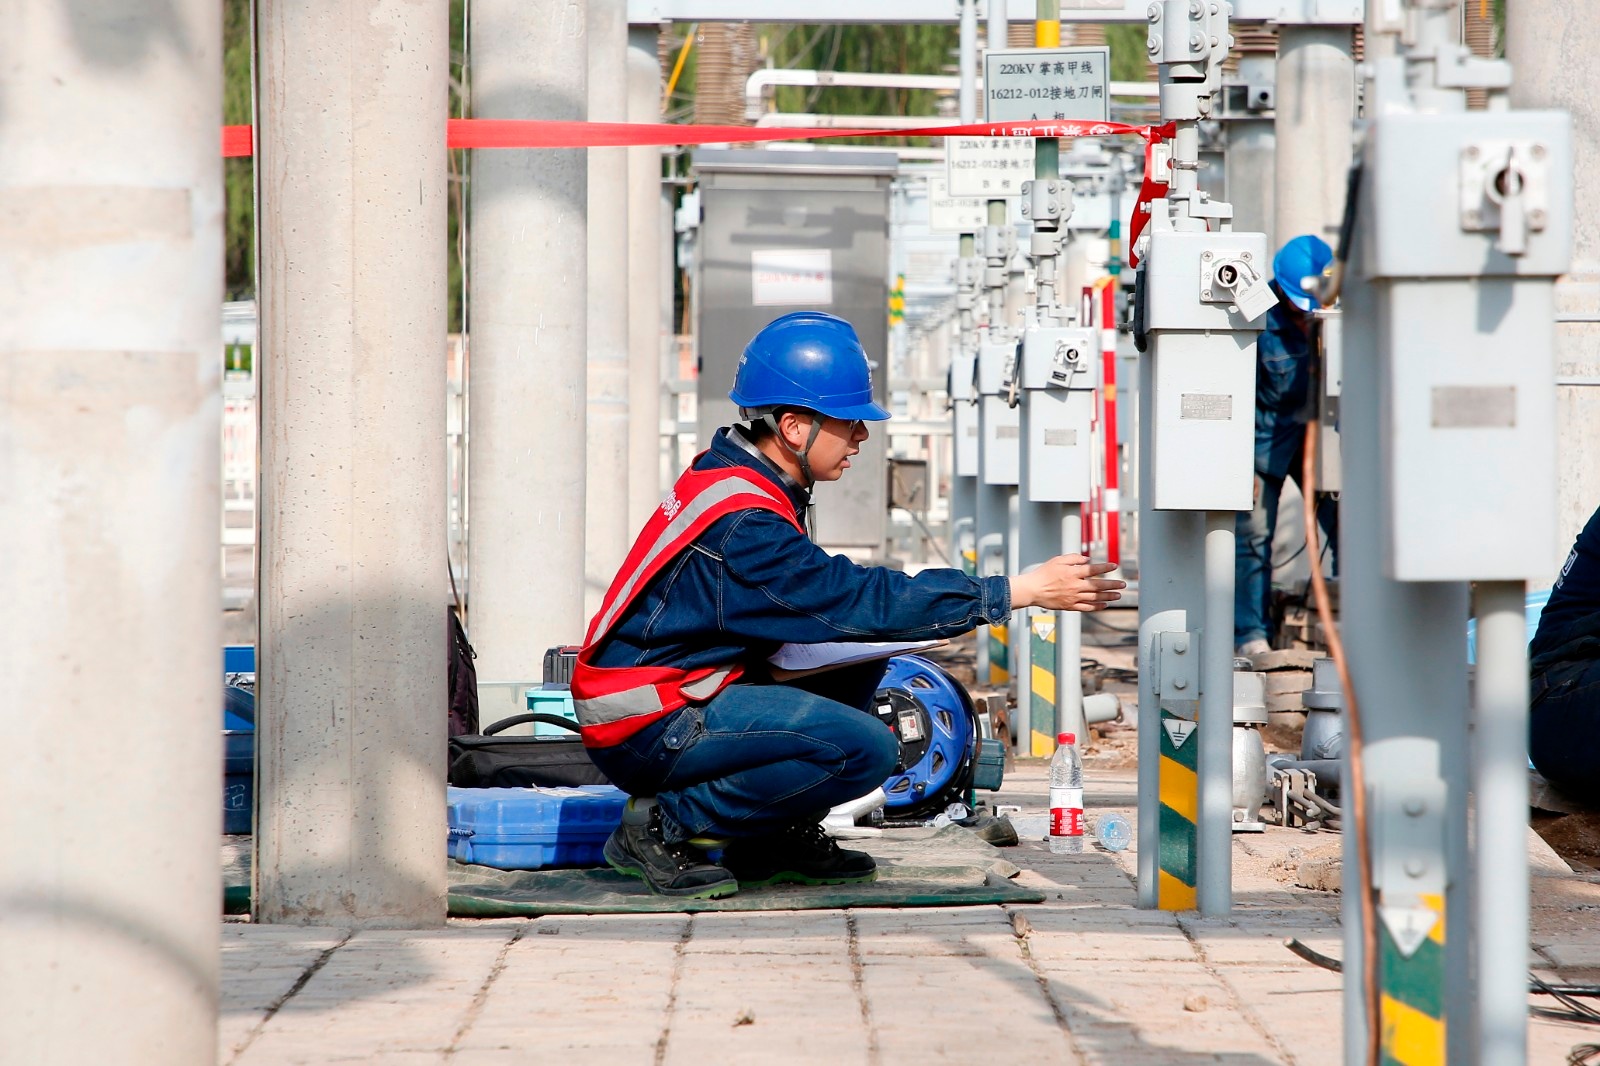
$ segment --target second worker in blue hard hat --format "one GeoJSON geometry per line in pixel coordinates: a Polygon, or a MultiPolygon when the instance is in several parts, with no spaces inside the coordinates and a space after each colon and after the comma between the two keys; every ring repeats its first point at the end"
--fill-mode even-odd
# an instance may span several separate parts
{"type": "MultiPolygon", "coordinates": [[[[1235,642],[1238,653],[1247,656],[1269,651],[1272,634],[1270,603],[1274,562],[1272,550],[1283,483],[1289,477],[1301,488],[1306,426],[1317,417],[1312,336],[1317,299],[1305,282],[1320,275],[1332,264],[1333,252],[1321,238],[1305,234],[1288,241],[1274,258],[1272,286],[1279,303],[1267,312],[1266,327],[1258,339],[1255,424],[1255,501],[1253,511],[1239,516],[1236,528],[1236,579],[1235,642]]],[[[1331,496],[1321,495],[1314,510],[1336,561],[1337,507],[1331,496]]],[[[1321,560],[1308,560],[1309,565],[1320,565],[1321,560]]]]}
{"type": "Polygon", "coordinates": [[[874,424],[890,416],[874,399],[869,361],[851,324],[821,312],[795,312],[778,318],[755,334],[741,357],[731,395],[745,424],[721,428],[647,523],[593,619],[573,674],[573,693],[586,746],[595,765],[633,797],[605,848],[606,861],[664,895],[695,898],[729,896],[741,885],[781,883],[834,884],[871,880],[877,871],[870,855],[840,848],[818,824],[830,807],[865,796],[890,776],[900,755],[894,734],[867,711],[887,664],[881,659],[778,682],[767,660],[781,645],[944,638],[1008,620],[1014,607],[1093,611],[1118,598],[1122,582],[1101,577],[1113,567],[1075,555],[1058,557],[1022,576],[974,578],[957,569],[930,569],[913,576],[885,567],[863,566],[821,550],[805,533],[805,518],[814,484],[841,478],[874,424]]]}

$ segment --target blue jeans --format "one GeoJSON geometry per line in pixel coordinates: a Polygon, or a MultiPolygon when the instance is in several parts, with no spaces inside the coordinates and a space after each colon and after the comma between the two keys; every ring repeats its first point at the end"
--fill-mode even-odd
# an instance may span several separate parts
{"type": "Polygon", "coordinates": [[[806,677],[787,684],[736,683],[704,704],[686,706],[615,746],[590,750],[591,759],[617,785],[634,796],[655,796],[662,813],[664,834],[669,841],[698,836],[757,836],[802,822],[819,820],[834,805],[865,795],[885,782],[900,757],[897,737],[867,710],[887,663],[879,661],[806,677]]]}
{"type": "MultiPolygon", "coordinates": [[[[1254,509],[1249,513],[1240,513],[1236,521],[1236,572],[1234,636],[1236,647],[1257,639],[1271,640],[1270,603],[1272,584],[1272,547],[1276,529],[1280,497],[1285,479],[1259,473],[1256,477],[1256,496],[1254,509]]],[[[1337,574],[1337,502],[1330,496],[1321,494],[1316,509],[1316,518],[1337,574]]],[[[1299,460],[1297,455],[1291,475],[1300,489],[1299,460]]]]}
{"type": "Polygon", "coordinates": [[[1562,792],[1590,804],[1600,803],[1600,660],[1559,662],[1532,677],[1529,734],[1530,758],[1539,772],[1562,792]]]}

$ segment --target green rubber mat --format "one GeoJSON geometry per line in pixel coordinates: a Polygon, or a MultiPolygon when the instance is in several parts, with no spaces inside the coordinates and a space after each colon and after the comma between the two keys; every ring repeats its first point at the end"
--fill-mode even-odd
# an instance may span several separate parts
{"type": "MultiPolygon", "coordinates": [[[[870,851],[880,863],[878,880],[864,884],[833,886],[782,885],[747,889],[721,900],[678,899],[652,895],[640,880],[608,869],[513,871],[449,863],[449,914],[458,917],[531,917],[549,915],[624,913],[666,913],[972,905],[1043,902],[1044,894],[1013,883],[1017,868],[1003,858],[1003,853],[960,827],[950,826],[937,830],[895,830],[872,840],[847,842],[850,847],[870,851]]],[[[248,864],[236,861],[225,869],[224,913],[243,913],[249,910],[248,864]]]]}

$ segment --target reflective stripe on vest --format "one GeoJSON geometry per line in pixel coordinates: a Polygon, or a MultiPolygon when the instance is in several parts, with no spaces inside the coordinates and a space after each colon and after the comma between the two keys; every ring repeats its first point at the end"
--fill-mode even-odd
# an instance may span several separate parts
{"type": "Polygon", "coordinates": [[[742,669],[737,663],[691,670],[663,666],[605,668],[593,664],[593,657],[625,612],[653,579],[715,521],[741,510],[760,509],[779,514],[803,532],[791,502],[742,467],[697,471],[690,467],[646,524],[601,603],[576,662],[572,680],[573,700],[586,746],[612,746],[689,702],[709,699],[739,676],[742,669]]]}

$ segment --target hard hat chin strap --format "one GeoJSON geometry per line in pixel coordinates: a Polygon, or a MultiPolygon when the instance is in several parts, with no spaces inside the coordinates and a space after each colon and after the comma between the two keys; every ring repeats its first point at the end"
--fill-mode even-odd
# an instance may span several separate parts
{"type": "Polygon", "coordinates": [[[804,480],[803,488],[809,493],[814,487],[815,481],[808,460],[808,453],[820,435],[823,425],[824,416],[813,411],[810,431],[804,447],[796,449],[789,445],[781,431],[774,413],[769,411],[762,414],[761,419],[771,430],[779,442],[796,460],[804,480]]]}

